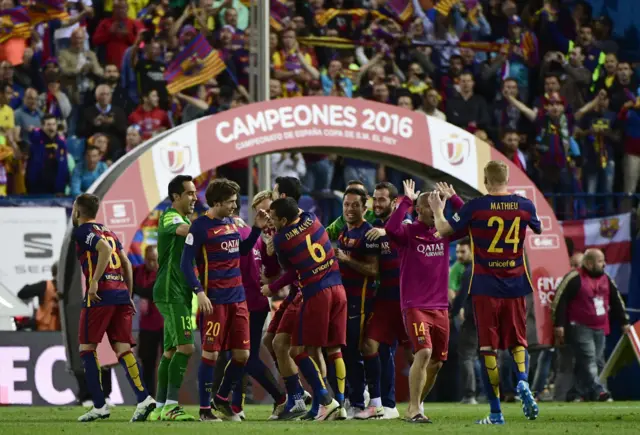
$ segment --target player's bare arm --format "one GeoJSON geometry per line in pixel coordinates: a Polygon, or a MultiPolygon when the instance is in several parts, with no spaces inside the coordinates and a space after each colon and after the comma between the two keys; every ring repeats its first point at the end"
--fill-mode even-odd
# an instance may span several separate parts
{"type": "Polygon", "coordinates": [[[364,257],[363,261],[356,260],[349,256],[341,250],[337,249],[336,254],[338,260],[346,264],[350,267],[355,270],[359,273],[366,276],[372,277],[376,277],[379,272],[379,264],[378,257],[374,256],[370,256],[364,257]]]}
{"type": "Polygon", "coordinates": [[[444,213],[445,200],[438,191],[430,192],[428,199],[430,206],[433,211],[434,215],[434,224],[441,237],[447,237],[454,234],[454,230],[445,218],[444,213]]]}
{"type": "Polygon", "coordinates": [[[94,273],[90,280],[88,291],[88,298],[91,302],[95,301],[99,301],[102,299],[97,295],[98,287],[98,282],[102,276],[103,276],[112,253],[112,249],[108,242],[102,239],[96,244],[96,250],[98,253],[98,258],[94,273]]]}

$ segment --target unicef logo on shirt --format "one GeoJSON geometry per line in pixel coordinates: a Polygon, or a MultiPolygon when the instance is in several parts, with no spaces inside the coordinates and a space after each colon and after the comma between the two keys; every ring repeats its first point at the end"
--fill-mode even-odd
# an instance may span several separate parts
{"type": "Polygon", "coordinates": [[[183,145],[177,142],[170,142],[162,147],[162,162],[167,169],[174,174],[181,174],[187,166],[191,163],[191,150],[187,145],[183,145]]]}
{"type": "Polygon", "coordinates": [[[471,149],[469,140],[461,137],[456,134],[452,134],[446,139],[442,140],[440,146],[442,154],[446,161],[453,166],[461,165],[470,155],[471,149]]]}

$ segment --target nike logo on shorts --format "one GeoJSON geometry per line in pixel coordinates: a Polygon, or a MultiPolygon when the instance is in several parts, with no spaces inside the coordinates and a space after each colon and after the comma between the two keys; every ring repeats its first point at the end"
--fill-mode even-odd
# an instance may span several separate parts
{"type": "Polygon", "coordinates": [[[248,344],[250,340],[243,340],[243,344],[248,344]]]}
{"type": "Polygon", "coordinates": [[[216,235],[221,232],[225,230],[223,229],[219,229],[221,230],[214,230],[214,235],[216,235]]]}

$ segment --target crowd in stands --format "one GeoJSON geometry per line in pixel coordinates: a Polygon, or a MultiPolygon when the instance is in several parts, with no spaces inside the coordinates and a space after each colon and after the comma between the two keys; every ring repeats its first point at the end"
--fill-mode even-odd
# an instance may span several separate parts
{"type": "MultiPolygon", "coordinates": [[[[270,95],[272,99],[316,95],[363,98],[423,112],[457,125],[497,147],[547,193],[636,193],[640,174],[640,97],[632,63],[619,56],[610,18],[594,16],[588,3],[553,0],[289,0],[272,0],[270,95]]],[[[115,161],[147,139],[181,123],[252,102],[248,93],[250,41],[248,0],[93,0],[70,0],[66,2],[67,17],[43,22],[34,28],[29,39],[4,41],[0,54],[0,195],[40,194],[61,196],[81,193],[115,161]],[[163,74],[170,61],[198,35],[204,36],[226,65],[226,69],[203,84],[170,94],[163,74]]],[[[342,185],[349,179],[361,179],[371,193],[376,182],[387,179],[398,186],[405,173],[366,161],[330,155],[280,153],[272,155],[273,174],[299,176],[310,193],[342,185]]],[[[218,174],[238,181],[246,193],[249,165],[245,159],[217,169],[218,174]]],[[[0,7],[4,12],[17,6],[15,0],[4,0],[0,7]]]]}

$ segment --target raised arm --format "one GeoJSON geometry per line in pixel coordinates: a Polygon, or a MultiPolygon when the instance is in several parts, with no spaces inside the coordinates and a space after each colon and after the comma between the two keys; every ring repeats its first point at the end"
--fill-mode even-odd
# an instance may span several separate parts
{"type": "Polygon", "coordinates": [[[510,95],[506,97],[510,103],[515,107],[528,119],[532,122],[536,120],[537,114],[537,110],[532,109],[527,106],[523,103],[518,100],[514,97],[510,95]]]}

